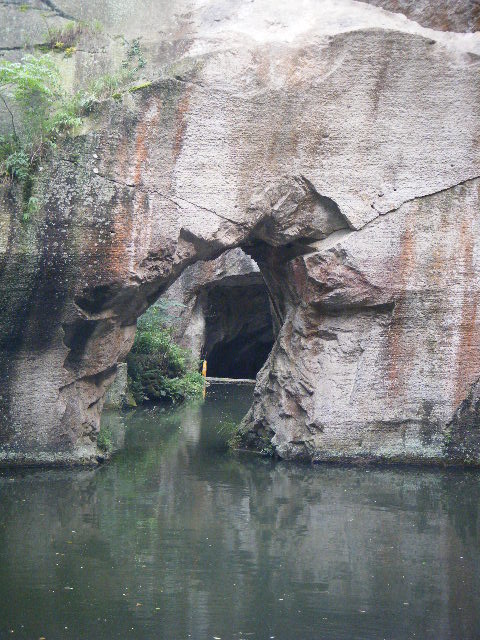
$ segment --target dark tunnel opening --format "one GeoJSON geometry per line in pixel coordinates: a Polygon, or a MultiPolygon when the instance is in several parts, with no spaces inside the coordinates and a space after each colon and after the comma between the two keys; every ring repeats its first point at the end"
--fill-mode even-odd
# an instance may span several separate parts
{"type": "Polygon", "coordinates": [[[259,273],[255,275],[255,282],[241,285],[219,286],[211,288],[208,293],[205,322],[205,355],[208,365],[208,376],[239,379],[254,378],[265,362],[272,348],[274,341],[273,325],[268,291],[259,273]]]}

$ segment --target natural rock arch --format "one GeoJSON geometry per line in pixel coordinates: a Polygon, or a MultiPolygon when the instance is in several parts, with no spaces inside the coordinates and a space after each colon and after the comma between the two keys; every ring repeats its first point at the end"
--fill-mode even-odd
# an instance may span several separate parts
{"type": "Polygon", "coordinates": [[[44,165],[37,184],[43,206],[29,226],[20,223],[20,195],[14,186],[2,191],[1,258],[0,458],[8,462],[87,462],[97,459],[96,438],[104,391],[133,340],[136,319],[187,266],[239,246],[256,258],[267,283],[281,330],[268,361],[259,376],[253,406],[245,422],[245,440],[252,445],[267,437],[281,457],[329,460],[365,458],[433,462],[478,459],[477,437],[469,437],[468,453],[449,443],[462,432],[457,409],[468,396],[480,373],[480,347],[476,303],[480,287],[477,254],[480,159],[475,144],[479,134],[478,75],[477,38],[440,34],[357,3],[341,3],[355,8],[350,28],[325,17],[314,2],[308,4],[315,29],[296,24],[294,31],[258,39],[252,25],[266,18],[257,7],[250,7],[252,22],[236,16],[233,30],[198,33],[174,72],[142,89],[96,108],[84,133],[64,143],[44,165]]]}

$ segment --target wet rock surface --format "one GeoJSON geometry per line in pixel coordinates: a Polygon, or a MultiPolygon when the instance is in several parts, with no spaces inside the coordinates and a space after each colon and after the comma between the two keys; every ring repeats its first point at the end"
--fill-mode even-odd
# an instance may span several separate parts
{"type": "MultiPolygon", "coordinates": [[[[469,444],[467,457],[450,445],[465,438],[478,403],[472,400],[466,413],[460,410],[480,376],[478,229],[480,158],[479,35],[433,31],[401,16],[360,2],[305,2],[301,13],[289,2],[160,3],[153,10],[142,3],[98,9],[108,29],[142,36],[152,84],[97,106],[80,134],[63,142],[43,164],[36,187],[41,206],[28,225],[21,222],[21,197],[14,184],[2,187],[0,217],[0,459],[9,463],[96,462],[96,436],[105,392],[132,343],[136,318],[192,264],[217,258],[225,251],[240,246],[257,261],[269,292],[278,338],[257,382],[254,404],[242,427],[249,445],[263,448],[265,437],[281,457],[315,460],[377,460],[479,463],[480,450],[469,444]]],[[[95,18],[96,3],[57,3],[63,14],[95,18]]],[[[87,42],[71,73],[80,79],[95,49],[87,42]]],[[[8,46],[24,37],[11,29],[8,46]]],[[[113,44],[101,49],[104,62],[113,44]]]]}

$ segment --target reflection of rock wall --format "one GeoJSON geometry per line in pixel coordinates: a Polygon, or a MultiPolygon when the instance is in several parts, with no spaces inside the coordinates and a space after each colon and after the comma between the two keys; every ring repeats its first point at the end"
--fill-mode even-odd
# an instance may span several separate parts
{"type": "MultiPolygon", "coordinates": [[[[28,224],[21,224],[21,188],[3,184],[0,201],[0,459],[11,463],[96,461],[96,439],[104,394],[133,340],[136,318],[192,264],[216,258],[226,250],[242,246],[258,263],[270,294],[278,338],[259,379],[246,431],[255,446],[263,435],[271,439],[279,455],[317,460],[366,458],[433,462],[463,459],[465,431],[477,428],[475,400],[459,411],[480,377],[480,284],[479,181],[480,171],[479,34],[435,31],[374,6],[349,0],[303,0],[301,12],[291,0],[142,2],[102,3],[57,0],[64,15],[104,19],[111,32],[141,37],[152,84],[96,106],[82,132],[58,145],[54,155],[43,162],[34,191],[41,205],[28,224]]],[[[104,33],[85,39],[74,58],[59,61],[73,84],[92,76],[97,56],[101,68],[122,56],[121,44],[104,33]]],[[[2,5],[0,9],[12,26],[3,55],[21,56],[26,29],[38,30],[38,12],[2,5]]],[[[479,462],[480,453],[475,445],[467,461],[479,462]]],[[[67,19],[55,11],[47,18],[60,23],[67,19]]]]}
{"type": "Polygon", "coordinates": [[[206,358],[208,362],[208,373],[213,376],[236,377],[254,377],[267,358],[273,342],[273,329],[269,298],[263,278],[255,262],[240,249],[234,249],[209,262],[199,262],[188,268],[160,299],[165,307],[174,330],[174,338],[181,345],[191,351],[195,359],[206,358]]]}
{"type": "Polygon", "coordinates": [[[364,629],[363,638],[411,638],[424,625],[423,639],[478,638],[478,577],[480,566],[478,535],[480,488],[476,475],[374,469],[370,471],[323,466],[314,468],[208,454],[207,430],[215,423],[206,405],[189,407],[159,423],[159,413],[139,412],[128,421],[127,450],[115,463],[99,472],[23,474],[14,480],[0,476],[0,514],[2,530],[0,634],[5,620],[16,630],[29,619],[33,627],[22,630],[27,638],[37,637],[39,621],[46,621],[45,637],[63,638],[65,618],[74,612],[84,638],[102,638],[108,623],[108,636],[122,638],[134,627],[138,638],[209,637],[219,632],[219,606],[228,611],[226,626],[220,629],[221,638],[232,638],[240,630],[260,638],[271,635],[284,639],[351,637],[351,628],[364,629]],[[288,615],[291,628],[310,629],[310,634],[286,633],[284,615],[288,615]],[[55,596],[58,604],[55,616],[47,616],[55,596]],[[29,601],[29,617],[17,603],[29,601]],[[274,631],[264,633],[268,623],[274,631]],[[26,578],[24,567],[32,568],[26,578]],[[203,437],[204,449],[197,447],[203,437]]]}

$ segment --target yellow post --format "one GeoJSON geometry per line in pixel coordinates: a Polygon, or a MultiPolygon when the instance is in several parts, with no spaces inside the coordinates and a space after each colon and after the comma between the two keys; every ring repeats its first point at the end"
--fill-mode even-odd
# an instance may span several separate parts
{"type": "MultiPolygon", "coordinates": [[[[205,379],[206,378],[207,370],[207,362],[205,358],[203,361],[202,371],[202,375],[205,379]]],[[[205,380],[203,388],[203,398],[205,398],[206,394],[206,380],[205,380]]]]}

